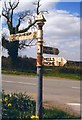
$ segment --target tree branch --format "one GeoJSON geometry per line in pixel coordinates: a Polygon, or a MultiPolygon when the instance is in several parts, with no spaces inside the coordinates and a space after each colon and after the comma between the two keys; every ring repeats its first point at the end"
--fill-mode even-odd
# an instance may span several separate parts
{"type": "Polygon", "coordinates": [[[41,5],[40,4],[40,0],[38,0],[37,7],[37,16],[39,13],[39,9],[41,5]]]}
{"type": "Polygon", "coordinates": [[[19,2],[19,0],[18,1],[15,5],[15,2],[13,2],[12,5],[10,0],[9,4],[11,9],[13,10],[18,6],[19,2]]]}
{"type": "Polygon", "coordinates": [[[40,2],[42,0],[37,0],[39,1],[32,3],[37,6],[36,9],[37,16],[40,12],[39,9],[41,7],[40,2]]]}
{"type": "Polygon", "coordinates": [[[19,43],[19,49],[25,49],[26,47],[35,46],[37,44],[35,43],[34,45],[30,43],[32,43],[34,39],[33,39],[27,44],[26,45],[26,41],[21,41],[23,42],[19,43]]]}
{"type": "Polygon", "coordinates": [[[18,19],[18,24],[16,26],[17,30],[19,28],[21,21],[21,19],[18,19]]]}
{"type": "Polygon", "coordinates": [[[7,49],[8,49],[8,47],[9,41],[6,40],[4,35],[3,37],[2,35],[2,46],[7,49]]]}
{"type": "Polygon", "coordinates": [[[9,20],[8,16],[2,12],[2,15],[8,20],[9,20]]]}
{"type": "Polygon", "coordinates": [[[30,27],[31,27],[37,22],[35,21],[26,28],[22,30],[18,31],[18,33],[22,33],[28,31],[30,27]]]}
{"type": "MultiPolygon", "coordinates": [[[[19,18],[18,19],[18,24],[16,26],[17,30],[18,29],[22,21],[23,19],[24,21],[24,19],[27,15],[30,16],[30,14],[31,14],[29,10],[27,11],[23,11],[25,12],[18,13],[19,18]]],[[[29,17],[28,16],[28,18],[29,18],[29,17]]]]}

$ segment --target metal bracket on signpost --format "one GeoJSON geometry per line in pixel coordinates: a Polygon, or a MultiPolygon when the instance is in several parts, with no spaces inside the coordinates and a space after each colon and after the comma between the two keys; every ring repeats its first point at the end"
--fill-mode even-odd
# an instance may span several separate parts
{"type": "Polygon", "coordinates": [[[39,16],[38,14],[36,18],[38,30],[37,33],[37,91],[36,106],[36,115],[39,116],[39,120],[42,120],[42,88],[43,84],[41,83],[43,83],[42,76],[42,69],[43,55],[43,28],[42,30],[45,21],[46,21],[43,15],[41,14],[39,14],[39,16]]]}

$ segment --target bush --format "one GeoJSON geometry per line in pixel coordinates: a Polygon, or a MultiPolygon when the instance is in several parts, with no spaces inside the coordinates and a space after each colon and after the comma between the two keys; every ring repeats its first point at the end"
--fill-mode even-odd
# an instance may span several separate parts
{"type": "Polygon", "coordinates": [[[19,93],[20,94],[15,93],[10,95],[8,94],[6,95],[3,91],[2,100],[2,117],[3,119],[10,118],[15,119],[16,118],[20,118],[20,120],[22,120],[24,118],[29,118],[34,114],[35,110],[35,103],[32,99],[31,101],[31,98],[25,94],[19,93]]]}
{"type": "Polygon", "coordinates": [[[2,69],[7,70],[11,70],[22,71],[26,71],[27,73],[27,71],[31,72],[29,71],[34,72],[36,71],[36,59],[30,58],[24,58],[18,57],[17,62],[16,60],[17,64],[13,67],[12,62],[10,57],[5,58],[7,57],[2,57],[2,69]]]}

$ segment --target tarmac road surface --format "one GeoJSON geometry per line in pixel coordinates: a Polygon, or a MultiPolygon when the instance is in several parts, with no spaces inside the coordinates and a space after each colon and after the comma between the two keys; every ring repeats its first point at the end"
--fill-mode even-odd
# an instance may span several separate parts
{"type": "MultiPolygon", "coordinates": [[[[65,105],[73,109],[75,112],[80,113],[80,81],[66,79],[58,78],[52,78],[48,77],[50,78],[45,77],[44,79],[43,77],[43,101],[46,102],[53,103],[53,104],[57,103],[58,104],[65,105]]],[[[18,75],[20,76],[6,75],[2,75],[2,89],[4,89],[6,93],[17,92],[19,93],[20,92],[24,93],[25,92],[29,95],[31,95],[35,100],[36,98],[36,92],[37,84],[36,86],[37,82],[37,77],[25,76],[24,75],[22,76],[18,75]]]]}

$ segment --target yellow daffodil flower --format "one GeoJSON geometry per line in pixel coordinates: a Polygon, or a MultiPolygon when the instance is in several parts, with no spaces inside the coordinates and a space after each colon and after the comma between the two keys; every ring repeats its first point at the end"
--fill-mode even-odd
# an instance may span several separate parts
{"type": "Polygon", "coordinates": [[[33,115],[32,114],[31,119],[34,119],[36,117],[33,115]]]}
{"type": "Polygon", "coordinates": [[[36,115],[36,119],[38,119],[40,117],[36,115]]]}
{"type": "Polygon", "coordinates": [[[35,115],[37,116],[32,115],[31,118],[32,119],[34,119],[38,120],[39,118],[39,116],[35,115]]]}
{"type": "Polygon", "coordinates": [[[8,107],[11,107],[13,105],[10,103],[9,102],[8,107]]]}
{"type": "Polygon", "coordinates": [[[12,97],[11,93],[9,96],[12,97]]]}
{"type": "Polygon", "coordinates": [[[4,100],[5,102],[8,101],[8,98],[5,98],[4,100]]]}

